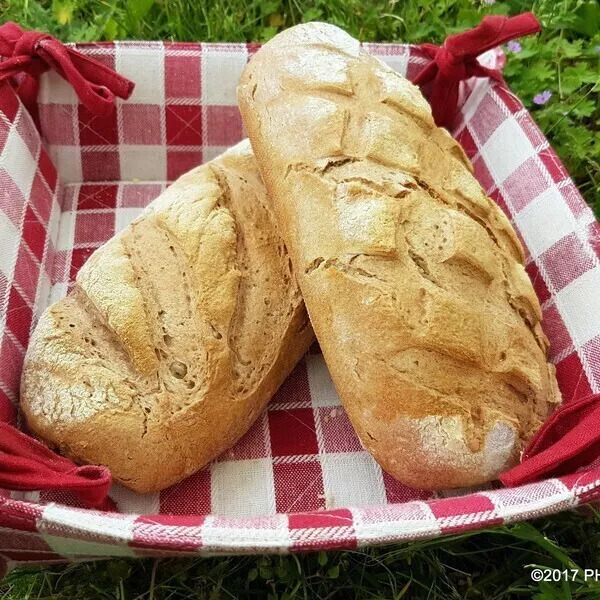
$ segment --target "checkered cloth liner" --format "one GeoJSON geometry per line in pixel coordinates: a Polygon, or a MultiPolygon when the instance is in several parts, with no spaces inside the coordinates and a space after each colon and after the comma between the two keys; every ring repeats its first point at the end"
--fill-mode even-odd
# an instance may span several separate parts
{"type": "MultiPolygon", "coordinates": [[[[146,556],[211,552],[284,552],[292,550],[344,548],[435,536],[552,513],[600,497],[600,463],[570,476],[512,489],[464,490],[443,496],[412,489],[393,480],[363,450],[341,405],[317,348],[299,364],[245,438],[207,468],[162,493],[142,496],[115,485],[111,494],[122,514],[82,510],[72,496],[54,493],[0,493],[0,562],[8,566],[115,555],[146,556]]],[[[234,91],[242,69],[257,46],[239,44],[118,43],[81,45],[78,49],[112,67],[137,83],[129,102],[118,101],[113,118],[95,118],[78,101],[72,89],[52,71],[44,75],[38,102],[43,145],[31,119],[9,88],[0,92],[0,420],[16,423],[20,369],[29,335],[41,310],[67,292],[75,274],[93,250],[130,222],[168,183],[193,166],[213,158],[244,135],[234,91]]],[[[545,326],[565,401],[600,391],[600,325],[595,298],[600,297],[600,228],[550,146],[516,97],[486,80],[471,80],[463,91],[460,114],[454,132],[473,162],[479,182],[510,217],[528,250],[527,268],[542,304],[545,326]]],[[[399,45],[368,45],[366,49],[412,79],[427,61],[417,49],[399,45]]],[[[503,60],[500,52],[486,54],[487,65],[503,60]]]]}

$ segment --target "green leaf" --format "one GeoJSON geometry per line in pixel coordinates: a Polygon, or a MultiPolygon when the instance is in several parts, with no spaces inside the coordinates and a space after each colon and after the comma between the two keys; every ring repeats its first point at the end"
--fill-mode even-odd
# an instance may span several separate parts
{"type": "Polygon", "coordinates": [[[336,564],[328,569],[327,574],[328,578],[332,579],[336,579],[339,577],[340,569],[339,564],[336,564]]]}
{"type": "Polygon", "coordinates": [[[125,580],[130,576],[131,572],[131,564],[123,560],[113,560],[108,563],[106,570],[107,574],[114,582],[118,583],[123,580],[125,580]]]}
{"type": "Polygon", "coordinates": [[[280,3],[276,0],[262,0],[260,4],[260,11],[262,16],[268,16],[277,11],[280,7],[280,3]]]}
{"type": "Polygon", "coordinates": [[[278,28],[273,26],[271,26],[263,28],[262,33],[261,31],[260,41],[265,42],[266,42],[273,38],[278,32],[278,28]]]}
{"type": "Polygon", "coordinates": [[[315,7],[311,7],[304,12],[302,16],[302,22],[305,23],[322,19],[323,13],[321,9],[315,7]]]}
{"type": "Polygon", "coordinates": [[[273,569],[269,566],[265,565],[261,565],[259,568],[260,577],[265,580],[269,580],[273,579],[273,569]]]}
{"type": "Polygon", "coordinates": [[[588,1],[577,8],[575,12],[577,18],[573,29],[577,32],[591,37],[600,30],[600,4],[596,1],[588,1]]]}
{"type": "Polygon", "coordinates": [[[257,568],[253,568],[249,570],[247,577],[248,581],[250,581],[251,582],[256,580],[258,576],[258,570],[257,568]]]}
{"type": "Polygon", "coordinates": [[[324,566],[328,563],[328,558],[326,552],[322,551],[320,551],[317,556],[317,561],[320,566],[324,566]]]}
{"type": "Polygon", "coordinates": [[[151,8],[155,0],[129,0],[127,5],[130,13],[134,20],[141,20],[147,15],[151,8]]]}
{"type": "Polygon", "coordinates": [[[104,28],[104,35],[107,40],[112,41],[116,39],[118,35],[119,28],[117,23],[114,19],[110,19],[106,21],[104,28]]]}

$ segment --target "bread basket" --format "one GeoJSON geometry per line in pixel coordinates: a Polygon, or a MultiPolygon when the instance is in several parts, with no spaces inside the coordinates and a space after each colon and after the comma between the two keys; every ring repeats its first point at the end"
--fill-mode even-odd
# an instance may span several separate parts
{"type": "MultiPolygon", "coordinates": [[[[142,496],[115,485],[110,492],[120,512],[89,511],[67,492],[0,492],[0,568],[112,556],[161,556],[210,553],[255,553],[347,548],[432,537],[546,515],[600,498],[600,460],[568,475],[518,487],[433,493],[408,488],[389,477],[363,450],[341,406],[317,346],[301,362],[242,441],[208,467],[162,493],[142,496]]],[[[129,101],[118,101],[111,118],[94,117],[79,101],[73,89],[53,71],[43,74],[37,104],[29,113],[9,88],[0,99],[0,421],[20,424],[17,409],[21,367],[30,332],[43,308],[66,293],[77,271],[93,250],[132,220],[173,180],[190,168],[214,157],[244,136],[234,93],[240,73],[257,46],[242,44],[152,43],[78,44],[77,49],[133,80],[137,84],[129,101]]],[[[476,175],[486,191],[507,213],[527,249],[527,269],[540,300],[559,382],[565,402],[600,392],[600,227],[552,149],[519,100],[504,87],[488,79],[470,79],[462,88],[458,115],[452,131],[472,160],[476,175]]],[[[365,44],[367,50],[413,80],[429,60],[420,48],[393,44],[365,44]]],[[[505,57],[496,49],[481,58],[490,69],[500,67],[505,57]]]]}

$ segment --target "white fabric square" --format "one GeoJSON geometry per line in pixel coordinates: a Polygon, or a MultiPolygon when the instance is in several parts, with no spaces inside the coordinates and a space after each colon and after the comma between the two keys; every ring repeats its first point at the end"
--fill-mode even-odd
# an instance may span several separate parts
{"type": "Polygon", "coordinates": [[[30,193],[37,166],[36,159],[31,153],[18,132],[15,125],[10,130],[3,150],[0,156],[0,166],[3,167],[14,181],[25,198],[28,198],[30,193]]]}
{"type": "Polygon", "coordinates": [[[71,84],[64,79],[53,70],[49,70],[40,77],[40,90],[38,100],[39,104],[78,104],[77,94],[71,84]]]}
{"type": "Polygon", "coordinates": [[[231,146],[204,146],[202,152],[202,158],[203,164],[215,158],[223,153],[228,150],[231,146]]]}
{"type": "Polygon", "coordinates": [[[526,243],[532,257],[536,258],[561,239],[575,230],[577,225],[575,218],[556,187],[552,186],[534,199],[513,217],[526,243]]]}
{"type": "Polygon", "coordinates": [[[510,117],[505,120],[494,132],[480,151],[497,186],[501,183],[522,164],[535,153],[530,141],[525,133],[514,117],[510,117]]]}
{"type": "Polygon", "coordinates": [[[56,169],[62,184],[75,183],[79,183],[83,181],[81,158],[81,148],[78,146],[63,146],[51,145],[48,149],[53,163],[56,169]]]}
{"type": "Polygon", "coordinates": [[[158,145],[122,145],[120,148],[121,179],[125,181],[134,180],[138,179],[144,181],[163,181],[167,179],[166,172],[166,146],[158,145]]]}
{"type": "Polygon", "coordinates": [[[217,515],[234,517],[245,517],[275,514],[275,496],[273,472],[270,458],[212,463],[211,496],[212,512],[217,515]]]}
{"type": "Polygon", "coordinates": [[[115,211],[115,233],[117,233],[124,229],[127,226],[134,220],[141,215],[145,208],[139,207],[128,207],[126,208],[120,208],[115,211]]]}
{"type": "Polygon", "coordinates": [[[367,452],[345,452],[325,454],[321,456],[324,490],[327,508],[381,504],[387,503],[381,468],[367,452]]]}
{"type": "Polygon", "coordinates": [[[68,289],[68,282],[59,282],[51,285],[47,306],[65,297],[67,293],[68,289]]]}
{"type": "Polygon", "coordinates": [[[600,304],[600,267],[596,266],[583,274],[560,291],[556,296],[556,304],[576,347],[580,347],[596,336],[600,334],[600,319],[598,315],[598,308],[600,304]]]}
{"type": "Polygon", "coordinates": [[[313,355],[309,354],[305,357],[310,391],[313,406],[318,407],[337,406],[341,405],[341,401],[336,391],[330,375],[322,355],[313,355]]]}
{"type": "Polygon", "coordinates": [[[111,486],[109,494],[111,498],[117,505],[119,512],[133,514],[158,514],[160,510],[160,493],[139,494],[117,483],[111,486]]]}
{"type": "Polygon", "coordinates": [[[9,283],[12,282],[14,270],[18,252],[20,236],[19,232],[10,219],[0,209],[0,270],[5,276],[9,283]]]}
{"type": "Polygon", "coordinates": [[[287,526],[287,516],[282,514],[267,519],[263,519],[255,523],[256,527],[227,527],[220,523],[218,518],[208,516],[202,529],[202,542],[203,550],[210,552],[212,548],[217,548],[221,553],[225,548],[234,551],[238,548],[243,550],[263,548],[271,552],[286,551],[290,544],[290,532],[287,526]]]}
{"type": "Polygon", "coordinates": [[[383,55],[375,53],[375,55],[378,59],[389,67],[393,69],[401,74],[405,76],[407,71],[409,55],[408,53],[383,55]]]}
{"type": "MultiPolygon", "coordinates": [[[[63,213],[60,206],[56,200],[54,199],[51,206],[51,210],[47,228],[47,239],[51,248],[56,248],[59,234],[61,217],[63,213]]],[[[47,260],[46,256],[43,260],[47,260]]]]}
{"type": "Polygon", "coordinates": [[[76,211],[65,211],[61,214],[58,229],[58,233],[55,247],[57,251],[69,250],[73,248],[76,216],[76,211]]]}
{"type": "Polygon", "coordinates": [[[144,48],[133,48],[116,43],[115,69],[122,75],[135,82],[135,87],[131,96],[127,102],[117,98],[118,103],[126,102],[130,104],[164,104],[165,91],[164,86],[164,48],[160,45],[149,46],[144,48]]]}
{"type": "Polygon", "coordinates": [[[41,269],[40,279],[39,279],[36,298],[34,308],[35,321],[37,321],[47,306],[51,288],[51,282],[45,270],[41,269]]]}
{"type": "Polygon", "coordinates": [[[63,556],[77,558],[78,555],[115,556],[134,556],[133,549],[127,546],[127,542],[132,541],[133,537],[133,524],[137,515],[115,517],[111,517],[90,511],[85,512],[73,510],[61,505],[51,504],[45,507],[43,515],[38,524],[38,528],[44,539],[55,552],[63,556]],[[99,538],[102,542],[73,539],[74,535],[92,539],[99,538]]]}
{"type": "Polygon", "coordinates": [[[509,522],[515,519],[522,520],[540,516],[548,511],[555,512],[574,506],[576,503],[573,492],[557,479],[552,479],[535,484],[508,489],[494,491],[480,492],[490,499],[495,507],[499,517],[509,522]]]}
{"type": "Polygon", "coordinates": [[[236,90],[241,74],[247,63],[247,52],[238,50],[229,52],[212,48],[210,44],[203,45],[202,66],[202,99],[204,105],[228,105],[237,106],[236,90]]]}
{"type": "Polygon", "coordinates": [[[384,543],[392,539],[417,539],[421,537],[435,537],[441,534],[440,526],[430,507],[424,502],[414,501],[406,503],[386,505],[379,507],[370,507],[363,509],[359,508],[352,510],[355,530],[360,546],[370,543],[384,543]]]}

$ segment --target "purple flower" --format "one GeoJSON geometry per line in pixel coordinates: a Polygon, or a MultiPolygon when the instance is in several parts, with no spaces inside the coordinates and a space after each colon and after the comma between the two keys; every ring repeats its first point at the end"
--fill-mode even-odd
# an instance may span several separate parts
{"type": "Polygon", "coordinates": [[[549,101],[552,96],[552,93],[548,90],[546,90],[534,96],[533,101],[536,105],[543,105],[549,101]]]}
{"type": "Polygon", "coordinates": [[[513,53],[517,53],[521,52],[522,48],[521,44],[519,42],[511,40],[507,44],[507,49],[513,53]]]}
{"type": "Polygon", "coordinates": [[[495,0],[483,0],[484,4],[491,5],[495,4],[495,0]]]}

